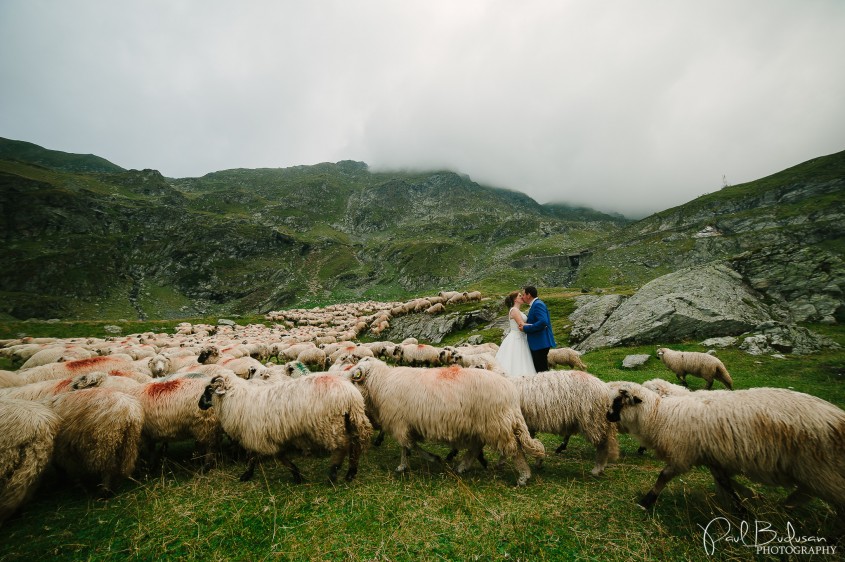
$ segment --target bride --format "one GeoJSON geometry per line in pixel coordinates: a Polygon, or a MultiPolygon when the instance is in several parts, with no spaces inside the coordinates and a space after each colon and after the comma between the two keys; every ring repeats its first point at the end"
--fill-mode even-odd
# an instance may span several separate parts
{"type": "Polygon", "coordinates": [[[525,323],[527,316],[521,312],[520,307],[524,303],[522,294],[518,291],[514,291],[505,298],[505,304],[509,310],[509,331],[502,343],[496,355],[496,360],[508,376],[513,377],[524,375],[536,374],[528,344],[526,334],[518,328],[525,323]]]}

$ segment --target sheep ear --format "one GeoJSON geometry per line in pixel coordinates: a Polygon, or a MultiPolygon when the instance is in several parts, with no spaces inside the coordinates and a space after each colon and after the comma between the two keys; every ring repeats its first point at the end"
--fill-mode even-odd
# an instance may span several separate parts
{"type": "Polygon", "coordinates": [[[633,399],[633,404],[638,404],[644,402],[638,397],[634,396],[633,399]]]}
{"type": "Polygon", "coordinates": [[[222,387],[217,387],[214,392],[218,395],[225,395],[226,391],[226,388],[222,387]]]}
{"type": "Polygon", "coordinates": [[[364,374],[362,370],[357,368],[355,369],[354,369],[350,376],[352,382],[363,382],[364,378],[364,374]]]}

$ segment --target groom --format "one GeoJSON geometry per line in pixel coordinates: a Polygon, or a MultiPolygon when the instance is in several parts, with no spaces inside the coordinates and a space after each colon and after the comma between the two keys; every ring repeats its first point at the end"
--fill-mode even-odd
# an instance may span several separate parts
{"type": "Polygon", "coordinates": [[[548,371],[548,355],[550,348],[556,346],[552,331],[549,313],[546,304],[537,298],[537,289],[533,286],[526,286],[523,290],[523,300],[530,305],[526,322],[520,328],[527,336],[528,343],[535,369],[538,373],[548,371]]]}

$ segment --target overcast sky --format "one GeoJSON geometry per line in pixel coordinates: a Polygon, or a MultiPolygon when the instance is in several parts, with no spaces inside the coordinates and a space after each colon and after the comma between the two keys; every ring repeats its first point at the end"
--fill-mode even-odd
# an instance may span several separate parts
{"type": "Polygon", "coordinates": [[[365,161],[374,169],[453,169],[480,183],[524,192],[539,202],[566,202],[637,217],[674,206],[722,187],[756,179],[815,157],[845,150],[845,0],[535,0],[340,0],[334,1],[0,0],[0,135],[68,152],[97,154],[125,168],[155,168],[170,177],[189,177],[229,168],[282,167],[348,159],[365,161]]]}

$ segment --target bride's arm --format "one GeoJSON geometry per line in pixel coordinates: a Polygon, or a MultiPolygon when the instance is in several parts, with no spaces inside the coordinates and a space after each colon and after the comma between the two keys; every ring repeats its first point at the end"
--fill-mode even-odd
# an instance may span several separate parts
{"type": "Polygon", "coordinates": [[[524,323],[522,315],[518,309],[514,307],[510,309],[509,314],[510,318],[511,318],[517,323],[518,327],[522,327],[524,323]]]}

